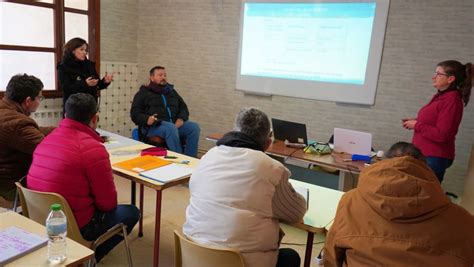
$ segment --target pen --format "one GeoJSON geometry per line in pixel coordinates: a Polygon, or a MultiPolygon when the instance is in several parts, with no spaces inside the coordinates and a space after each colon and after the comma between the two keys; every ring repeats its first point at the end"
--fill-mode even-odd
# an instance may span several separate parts
{"type": "Polygon", "coordinates": [[[175,156],[164,156],[165,159],[176,159],[179,157],[175,156]]]}
{"type": "Polygon", "coordinates": [[[182,160],[184,161],[169,161],[171,162],[179,164],[186,164],[186,165],[190,163],[190,161],[186,160],[182,160]]]}

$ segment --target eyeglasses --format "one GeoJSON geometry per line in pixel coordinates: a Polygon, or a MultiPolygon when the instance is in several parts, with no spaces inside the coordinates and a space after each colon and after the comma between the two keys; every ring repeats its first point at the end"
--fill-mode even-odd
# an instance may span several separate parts
{"type": "Polygon", "coordinates": [[[45,98],[43,95],[39,95],[38,98],[41,102],[42,101],[46,99],[45,98]]]}
{"type": "Polygon", "coordinates": [[[450,75],[445,73],[436,72],[435,70],[434,75],[437,76],[444,76],[448,77],[452,75],[450,75]]]}

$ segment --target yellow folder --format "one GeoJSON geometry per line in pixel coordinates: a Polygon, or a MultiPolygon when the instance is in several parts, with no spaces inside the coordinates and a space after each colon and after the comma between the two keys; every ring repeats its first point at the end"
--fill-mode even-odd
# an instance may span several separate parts
{"type": "Polygon", "coordinates": [[[171,162],[162,159],[149,155],[144,155],[146,156],[142,156],[120,162],[113,164],[113,166],[126,170],[132,171],[138,173],[171,164],[171,162]]]}

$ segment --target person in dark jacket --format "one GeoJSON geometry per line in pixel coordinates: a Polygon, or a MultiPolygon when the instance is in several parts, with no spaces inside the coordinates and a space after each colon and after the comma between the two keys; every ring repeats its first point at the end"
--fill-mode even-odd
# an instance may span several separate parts
{"type": "Polygon", "coordinates": [[[54,127],[39,127],[35,121],[29,117],[31,113],[36,111],[43,97],[41,93],[43,88],[43,84],[39,79],[34,76],[23,74],[19,74],[12,77],[7,85],[5,95],[0,102],[0,197],[3,207],[9,207],[15,196],[16,189],[15,182],[19,181],[22,177],[26,175],[31,164],[33,151],[46,135],[52,131],[54,127]]]}
{"type": "Polygon", "coordinates": [[[419,110],[417,118],[409,119],[403,119],[403,127],[410,130],[414,130],[412,143],[419,148],[426,157],[427,162],[430,167],[435,173],[439,181],[442,183],[446,169],[450,167],[453,162],[455,155],[455,138],[461,122],[463,114],[463,108],[468,104],[474,77],[474,71],[472,63],[463,64],[455,60],[449,60],[438,63],[432,78],[432,85],[437,89],[437,93],[433,97],[430,102],[419,110]]]}
{"type": "Polygon", "coordinates": [[[188,120],[189,112],[186,104],[182,98],[174,88],[175,87],[167,82],[165,68],[161,66],[155,66],[150,71],[149,83],[141,87],[134,97],[131,109],[131,118],[134,123],[138,125],[143,134],[149,137],[159,136],[165,140],[167,145],[170,150],[190,156],[196,157],[200,130],[199,124],[188,120]],[[184,140],[184,150],[182,145],[180,140],[184,140]]]}
{"type": "Polygon", "coordinates": [[[91,61],[87,58],[88,49],[88,45],[86,41],[80,38],[73,38],[66,43],[64,47],[63,59],[57,66],[59,82],[63,93],[63,107],[70,95],[77,93],[84,93],[91,94],[97,102],[98,101],[99,91],[108,87],[112,81],[113,77],[113,74],[106,74],[101,80],[95,68],[95,63],[91,61]]]}

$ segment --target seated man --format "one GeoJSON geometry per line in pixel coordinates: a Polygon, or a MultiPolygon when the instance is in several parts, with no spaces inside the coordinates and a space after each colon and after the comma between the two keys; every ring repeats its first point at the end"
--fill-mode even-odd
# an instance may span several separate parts
{"type": "Polygon", "coordinates": [[[184,140],[184,154],[196,158],[200,131],[198,124],[194,122],[188,121],[189,113],[187,106],[172,84],[169,84],[166,79],[166,72],[164,67],[157,66],[150,69],[149,85],[143,85],[134,97],[131,109],[131,117],[133,122],[138,125],[143,134],[149,137],[159,136],[165,140],[169,149],[179,153],[183,153],[183,147],[180,140],[184,140]]]}
{"type": "MultiPolygon", "coordinates": [[[[33,155],[33,161],[27,177],[27,187],[34,190],[46,192],[54,192],[63,196],[70,205],[83,237],[87,240],[94,240],[110,228],[118,223],[124,223],[129,233],[139,219],[139,210],[133,205],[117,205],[117,194],[114,182],[109,156],[96,129],[98,120],[97,104],[92,94],[78,93],[70,96],[66,102],[65,111],[65,118],[61,121],[59,126],[39,144],[33,155]]],[[[103,243],[97,249],[95,255],[97,262],[124,238],[118,235],[103,243]]]]}
{"type": "Polygon", "coordinates": [[[12,76],[7,85],[4,97],[0,102],[0,199],[7,199],[1,206],[8,207],[12,204],[16,191],[15,183],[26,175],[30,166],[34,149],[53,128],[49,127],[39,127],[35,121],[29,117],[32,112],[35,112],[44,96],[40,95],[43,88],[43,84],[37,77],[24,74],[12,76]]]}
{"type": "Polygon", "coordinates": [[[260,110],[253,108],[245,108],[240,111],[235,122],[235,131],[225,134],[217,143],[217,147],[212,148],[201,160],[199,166],[193,173],[190,180],[190,203],[186,211],[186,221],[183,227],[183,231],[186,236],[197,243],[211,246],[237,249],[242,253],[247,267],[300,266],[300,258],[293,249],[279,249],[279,220],[291,223],[301,222],[306,211],[306,203],[304,198],[295,191],[289,182],[290,171],[279,162],[273,159],[264,153],[271,143],[270,132],[270,123],[266,114],[260,110]]]}
{"type": "Polygon", "coordinates": [[[364,169],[360,174],[358,187],[346,193],[340,201],[334,222],[328,233],[324,250],[324,267],[341,266],[472,266],[474,262],[474,217],[461,207],[452,203],[444,193],[437,178],[425,161],[420,151],[412,144],[401,142],[392,146],[387,153],[388,158],[364,169]]]}

